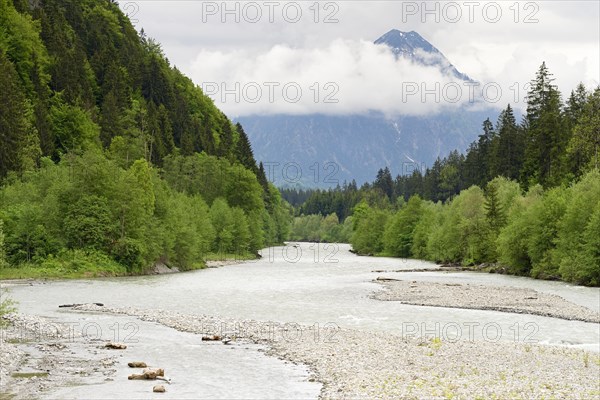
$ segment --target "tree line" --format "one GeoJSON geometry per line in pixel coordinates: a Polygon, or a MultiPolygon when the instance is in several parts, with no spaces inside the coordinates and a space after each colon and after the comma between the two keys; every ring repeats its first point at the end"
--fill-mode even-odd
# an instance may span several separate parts
{"type": "MultiPolygon", "coordinates": [[[[600,205],[600,183],[598,151],[600,143],[600,87],[590,92],[581,84],[572,92],[565,103],[544,62],[532,82],[527,98],[527,111],[521,123],[517,123],[512,107],[508,105],[500,114],[495,126],[488,118],[483,124],[482,133],[464,155],[455,150],[424,171],[416,168],[412,174],[393,177],[388,167],[380,169],[374,181],[358,188],[353,183],[327,190],[317,190],[310,193],[305,202],[296,207],[292,235],[302,238],[310,221],[315,226],[314,213],[324,218],[335,213],[343,227],[349,219],[352,233],[346,236],[357,252],[367,254],[411,257],[443,262],[460,262],[467,265],[495,263],[505,267],[511,273],[542,278],[555,278],[590,285],[600,285],[600,228],[598,224],[600,205]]],[[[327,240],[327,235],[321,235],[315,240],[327,240]]]]}
{"type": "Polygon", "coordinates": [[[64,275],[88,268],[104,274],[139,273],[158,261],[185,269],[201,266],[208,253],[253,254],[267,244],[282,242],[288,236],[289,210],[276,188],[268,182],[262,164],[257,164],[247,136],[240,124],[233,124],[192,81],[170,64],[158,43],[142,32],[138,33],[114,1],[106,0],[0,0],[0,203],[0,265],[3,271],[32,268],[52,274],[64,275]]]}

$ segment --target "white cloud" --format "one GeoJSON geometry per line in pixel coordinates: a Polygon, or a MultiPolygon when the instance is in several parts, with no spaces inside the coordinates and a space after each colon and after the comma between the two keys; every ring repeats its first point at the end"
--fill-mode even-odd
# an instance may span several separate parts
{"type": "MultiPolygon", "coordinates": [[[[282,17],[281,10],[285,2],[279,3],[273,24],[267,20],[264,5],[262,22],[250,24],[242,18],[237,24],[231,14],[223,24],[220,13],[203,19],[203,10],[209,1],[143,1],[139,3],[138,28],[144,27],[147,33],[161,42],[170,60],[199,85],[205,82],[238,82],[242,85],[251,82],[298,82],[303,91],[302,99],[295,104],[285,102],[233,104],[232,95],[222,108],[233,116],[251,112],[268,113],[282,112],[297,113],[317,112],[334,113],[364,112],[370,110],[392,113],[400,111],[416,114],[434,112],[442,107],[429,95],[424,105],[418,96],[411,96],[409,101],[402,101],[402,82],[422,82],[429,87],[439,81],[442,86],[449,81],[431,68],[418,68],[405,62],[394,63],[390,55],[369,43],[390,29],[415,30],[440,50],[462,72],[481,82],[496,82],[502,90],[502,96],[495,105],[502,108],[509,102],[519,109],[524,107],[522,100],[515,103],[516,94],[522,98],[525,85],[531,80],[542,61],[546,61],[565,97],[581,81],[590,86],[598,85],[600,78],[600,40],[598,26],[600,3],[587,1],[552,1],[518,2],[519,22],[515,23],[514,2],[495,2],[502,7],[502,17],[498,23],[486,22],[481,11],[485,5],[493,2],[481,1],[474,15],[474,23],[468,22],[466,2],[456,1],[464,13],[458,24],[446,21],[443,14],[437,23],[434,16],[407,15],[403,11],[409,2],[421,7],[424,2],[390,1],[335,1],[336,9],[320,10],[319,23],[314,22],[313,2],[296,2],[302,6],[303,16],[297,23],[286,22],[282,17]],[[327,92],[323,86],[327,81],[339,84],[338,104],[322,104],[322,98],[327,92]],[[315,105],[310,87],[316,82],[320,83],[321,101],[315,105]],[[324,24],[322,19],[333,10],[339,23],[324,24]],[[534,10],[537,23],[523,24],[523,19],[534,10]]],[[[441,11],[448,2],[438,2],[441,11]]]]}
{"type": "Polygon", "coordinates": [[[280,44],[260,53],[238,50],[227,52],[206,50],[200,52],[189,69],[192,79],[205,89],[219,107],[233,116],[282,113],[293,114],[315,113],[338,114],[365,113],[375,111],[391,114],[422,115],[438,111],[445,107],[457,107],[470,102],[471,89],[460,81],[444,75],[436,68],[415,64],[404,58],[397,60],[387,47],[364,41],[354,41],[337,39],[322,48],[294,48],[280,44]]]}

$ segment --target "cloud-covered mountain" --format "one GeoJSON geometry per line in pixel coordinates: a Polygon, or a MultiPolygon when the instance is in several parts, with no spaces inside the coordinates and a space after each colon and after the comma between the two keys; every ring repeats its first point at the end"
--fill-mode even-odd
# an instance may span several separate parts
{"type": "Polygon", "coordinates": [[[460,80],[467,81],[473,81],[470,77],[458,71],[440,51],[415,31],[403,32],[396,29],[392,29],[374,42],[377,45],[385,45],[390,48],[397,58],[403,57],[423,65],[436,67],[446,75],[452,76],[460,80]]]}
{"type": "MultiPolygon", "coordinates": [[[[257,159],[270,164],[276,186],[288,186],[296,184],[296,166],[300,166],[302,174],[299,184],[306,186],[329,186],[355,179],[359,184],[373,180],[379,168],[388,166],[394,174],[410,173],[415,168],[431,167],[436,158],[445,156],[452,150],[464,151],[480,132],[482,123],[489,116],[493,121],[499,113],[491,108],[475,111],[459,106],[446,108],[428,115],[398,115],[391,117],[377,111],[348,115],[311,114],[307,115],[254,115],[241,117],[237,119],[244,127],[250,138],[257,159]],[[287,177],[284,171],[286,165],[293,165],[287,171],[287,177]]],[[[455,81],[474,82],[471,78],[457,70],[443,55],[440,51],[415,32],[404,32],[392,30],[376,40],[375,44],[387,46],[394,54],[399,63],[405,60],[429,70],[433,67],[442,75],[449,76],[455,81]]],[[[375,98],[379,94],[375,91],[363,95],[375,98]]]]}

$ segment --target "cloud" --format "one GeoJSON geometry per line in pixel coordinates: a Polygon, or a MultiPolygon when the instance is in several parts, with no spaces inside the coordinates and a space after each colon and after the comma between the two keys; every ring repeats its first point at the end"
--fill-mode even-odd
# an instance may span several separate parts
{"type": "Polygon", "coordinates": [[[204,50],[199,53],[189,69],[192,78],[226,113],[236,116],[255,114],[304,114],[311,113],[334,114],[362,114],[376,111],[387,114],[420,115],[437,112],[445,108],[456,108],[470,103],[476,96],[472,96],[473,88],[450,76],[445,76],[438,68],[420,65],[403,58],[397,60],[387,47],[362,40],[356,41],[338,39],[321,48],[294,48],[284,45],[276,45],[265,51],[258,53],[248,50],[218,51],[204,50]]]}
{"type": "MultiPolygon", "coordinates": [[[[238,82],[242,85],[253,82],[297,82],[304,92],[298,103],[280,102],[236,103],[231,95],[223,105],[216,96],[217,103],[233,116],[252,112],[263,113],[287,112],[296,114],[318,112],[337,114],[375,110],[387,113],[403,112],[421,115],[458,105],[438,102],[430,94],[423,103],[417,94],[402,101],[402,85],[416,82],[428,89],[437,82],[442,86],[450,81],[432,68],[420,68],[405,62],[394,63],[388,54],[370,43],[390,29],[415,30],[442,52],[457,69],[488,86],[489,97],[495,97],[493,90],[500,86],[502,93],[494,104],[489,100],[486,104],[504,108],[508,102],[523,110],[526,86],[533,78],[542,60],[546,62],[565,98],[581,80],[590,88],[600,83],[600,40],[598,26],[600,3],[587,1],[560,2],[552,1],[518,2],[519,16],[515,23],[515,2],[480,2],[472,23],[468,21],[466,2],[453,2],[462,8],[463,18],[455,24],[443,16],[415,14],[407,16],[402,9],[410,2],[422,8],[423,2],[357,1],[320,2],[321,5],[335,3],[337,10],[321,9],[318,24],[314,20],[313,2],[295,2],[302,6],[303,18],[294,24],[281,18],[284,2],[279,3],[274,23],[267,21],[263,1],[263,19],[259,23],[235,22],[230,14],[223,23],[222,15],[215,15],[203,20],[204,1],[139,1],[138,28],[144,27],[147,33],[161,42],[170,60],[200,85],[204,82],[238,82]],[[502,17],[500,21],[492,23],[483,18],[482,9],[490,3],[501,5],[502,17]],[[323,96],[333,93],[331,86],[323,87],[328,81],[338,85],[339,91],[334,97],[339,103],[323,103],[323,96]],[[332,10],[338,23],[323,23],[324,16],[332,10]],[[310,101],[317,87],[312,85],[319,82],[319,102],[310,101]],[[524,23],[524,18],[534,12],[535,23],[524,23]]],[[[441,11],[449,2],[427,2],[427,7],[432,8],[434,3],[441,11]]]]}

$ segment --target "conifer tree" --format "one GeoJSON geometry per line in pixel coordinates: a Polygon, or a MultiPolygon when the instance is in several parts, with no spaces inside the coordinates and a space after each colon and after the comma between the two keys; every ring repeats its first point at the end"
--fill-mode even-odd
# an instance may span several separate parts
{"type": "Polygon", "coordinates": [[[516,122],[512,108],[509,103],[506,109],[502,111],[499,117],[496,129],[497,135],[494,139],[492,146],[492,151],[490,163],[491,177],[502,176],[511,179],[518,180],[522,164],[523,150],[523,141],[521,132],[516,122]]]}
{"type": "Polygon", "coordinates": [[[531,88],[528,94],[527,101],[526,130],[526,147],[523,173],[522,178],[524,185],[538,183],[546,187],[558,184],[565,174],[563,167],[564,160],[562,156],[566,149],[569,137],[563,121],[560,93],[553,83],[554,79],[546,66],[545,61],[540,67],[535,78],[531,83],[531,88]]]}
{"type": "Polygon", "coordinates": [[[29,126],[26,115],[23,111],[28,108],[27,101],[19,81],[18,75],[12,62],[5,55],[0,49],[0,93],[0,140],[0,179],[4,178],[9,171],[21,171],[21,152],[27,133],[29,126]]]}
{"type": "Polygon", "coordinates": [[[236,157],[239,162],[246,168],[256,173],[257,172],[257,167],[250,142],[247,135],[244,130],[240,123],[236,123],[235,127],[238,134],[238,139],[236,145],[236,157]]]}

